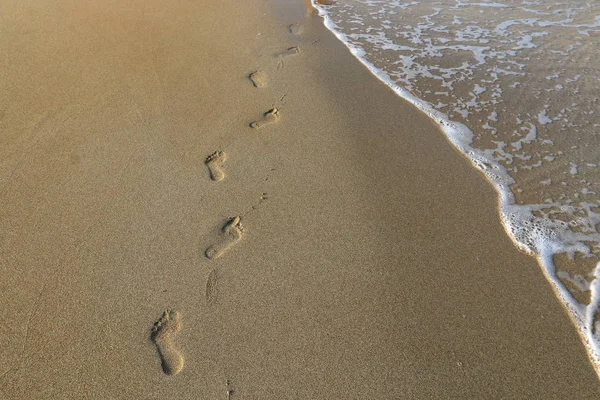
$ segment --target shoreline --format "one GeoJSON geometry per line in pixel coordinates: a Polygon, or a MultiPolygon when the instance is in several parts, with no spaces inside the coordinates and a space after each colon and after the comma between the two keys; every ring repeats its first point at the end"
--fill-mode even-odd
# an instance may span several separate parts
{"type": "MultiPolygon", "coordinates": [[[[471,146],[474,136],[471,128],[460,122],[453,120],[447,115],[437,110],[426,101],[420,99],[401,86],[396,84],[386,71],[375,66],[365,57],[363,49],[352,44],[331,18],[326,9],[317,3],[316,8],[327,29],[339,39],[347,47],[349,52],[377,78],[404,100],[412,104],[437,123],[450,144],[470,162],[473,168],[480,172],[497,193],[498,213],[506,234],[518,249],[536,259],[538,264],[560,303],[568,314],[588,353],[588,357],[600,379],[600,351],[597,341],[594,337],[594,326],[596,307],[593,302],[586,306],[577,302],[556,274],[557,267],[552,259],[556,256],[568,254],[569,250],[574,252],[580,248],[579,242],[586,243],[582,238],[578,243],[568,245],[551,237],[552,227],[560,232],[557,226],[550,225],[546,227],[543,219],[535,216],[528,205],[523,206],[516,203],[514,194],[509,187],[516,183],[505,168],[492,157],[482,151],[471,146]],[[527,230],[526,225],[545,227],[548,232],[541,234],[527,230]]],[[[590,284],[590,299],[598,298],[597,285],[590,284]]],[[[600,276],[600,263],[592,271],[593,276],[600,276]]]]}
{"type": "Polygon", "coordinates": [[[91,394],[100,398],[381,398],[564,398],[574,393],[592,399],[600,386],[580,341],[533,259],[519,252],[505,234],[495,211],[495,191],[448,142],[432,121],[372,76],[323,25],[318,16],[307,16],[302,2],[275,0],[244,2],[226,1],[197,4],[180,0],[166,4],[160,1],[124,2],[107,7],[101,2],[58,9],[48,2],[24,2],[7,7],[1,48],[12,68],[2,73],[6,107],[0,142],[3,226],[1,268],[7,286],[0,297],[7,320],[0,333],[8,342],[1,366],[0,389],[7,398],[76,398],[91,394]],[[169,317],[182,319],[172,343],[185,360],[167,369],[159,356],[172,350],[155,332],[169,317]],[[258,88],[247,77],[260,70],[268,77],[258,88]],[[209,167],[204,160],[220,150],[228,156],[209,167]],[[22,28],[30,34],[26,44],[12,41],[22,28]],[[269,124],[253,130],[250,122],[270,120],[269,124]],[[278,116],[271,121],[268,111],[277,108],[278,116]]]}

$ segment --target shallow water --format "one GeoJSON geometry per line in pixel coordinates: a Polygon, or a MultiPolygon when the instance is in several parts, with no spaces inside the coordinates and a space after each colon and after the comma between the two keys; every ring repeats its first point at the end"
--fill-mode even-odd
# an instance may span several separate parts
{"type": "Polygon", "coordinates": [[[535,255],[559,298],[567,308],[585,343],[596,369],[600,373],[600,158],[600,2],[573,0],[561,2],[512,0],[395,0],[338,0],[329,5],[316,5],[329,27],[369,69],[401,95],[438,121],[451,142],[471,160],[490,180],[499,192],[501,217],[507,232],[521,249],[535,255]]]}

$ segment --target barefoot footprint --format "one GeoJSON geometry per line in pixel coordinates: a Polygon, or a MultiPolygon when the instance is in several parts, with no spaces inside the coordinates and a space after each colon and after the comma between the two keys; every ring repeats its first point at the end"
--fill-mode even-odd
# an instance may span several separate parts
{"type": "Polygon", "coordinates": [[[300,48],[297,46],[292,46],[294,47],[289,47],[289,48],[277,54],[280,58],[286,57],[298,54],[300,53],[300,48]]]}
{"type": "Polygon", "coordinates": [[[258,70],[249,75],[250,80],[254,86],[254,87],[261,88],[267,86],[268,82],[267,74],[264,71],[258,70]]]}
{"type": "Polygon", "coordinates": [[[223,180],[225,176],[225,174],[222,168],[222,163],[226,162],[226,154],[222,151],[217,151],[212,154],[206,158],[205,164],[208,166],[212,180],[217,181],[217,182],[223,180]]]}
{"type": "Polygon", "coordinates": [[[166,310],[158,321],[153,325],[151,337],[156,346],[162,362],[162,368],[165,374],[170,375],[177,375],[183,368],[184,364],[184,360],[181,354],[176,348],[174,344],[174,339],[182,327],[180,314],[176,311],[166,310]]]}
{"type": "Polygon", "coordinates": [[[302,35],[304,32],[304,26],[299,23],[295,23],[288,26],[288,29],[291,34],[297,36],[302,35]]]}
{"type": "Polygon", "coordinates": [[[205,253],[206,257],[210,259],[214,259],[220,256],[241,239],[243,235],[243,229],[241,223],[241,219],[238,215],[228,221],[224,226],[222,230],[224,236],[221,241],[211,246],[207,249],[205,253]]]}
{"type": "Polygon", "coordinates": [[[279,112],[277,108],[274,108],[264,113],[263,118],[262,120],[252,121],[254,122],[250,123],[250,127],[253,128],[257,129],[270,124],[276,121],[279,117],[279,112]]]}

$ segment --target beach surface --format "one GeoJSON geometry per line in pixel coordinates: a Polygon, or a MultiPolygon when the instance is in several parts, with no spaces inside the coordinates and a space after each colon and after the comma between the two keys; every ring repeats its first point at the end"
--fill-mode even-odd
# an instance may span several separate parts
{"type": "Polygon", "coordinates": [[[372,76],[328,30],[305,2],[288,0],[208,1],[131,1],[1,0],[0,37],[0,299],[1,323],[0,399],[379,399],[500,399],[595,399],[600,391],[600,384],[577,334],[534,259],[518,251],[505,233],[498,218],[496,193],[486,180],[449,144],[435,123],[372,76]]]}

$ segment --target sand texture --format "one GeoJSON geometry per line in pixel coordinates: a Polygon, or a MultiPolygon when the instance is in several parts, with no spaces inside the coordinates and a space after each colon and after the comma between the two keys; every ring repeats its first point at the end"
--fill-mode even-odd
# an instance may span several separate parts
{"type": "Polygon", "coordinates": [[[0,308],[4,318],[0,328],[0,399],[396,399],[595,398],[600,386],[579,339],[533,259],[516,251],[497,220],[495,192],[446,141],[434,124],[369,74],[301,1],[264,0],[232,1],[124,1],[3,0],[0,36],[0,308]]]}

